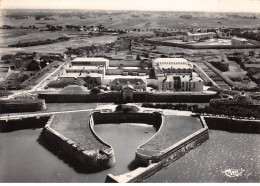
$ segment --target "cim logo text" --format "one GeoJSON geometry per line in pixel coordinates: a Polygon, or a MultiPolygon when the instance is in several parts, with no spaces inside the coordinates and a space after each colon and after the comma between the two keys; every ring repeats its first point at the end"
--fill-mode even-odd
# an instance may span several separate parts
{"type": "Polygon", "coordinates": [[[246,170],[240,169],[228,169],[224,171],[221,172],[223,173],[227,176],[230,177],[237,177],[242,176],[242,173],[246,170]]]}

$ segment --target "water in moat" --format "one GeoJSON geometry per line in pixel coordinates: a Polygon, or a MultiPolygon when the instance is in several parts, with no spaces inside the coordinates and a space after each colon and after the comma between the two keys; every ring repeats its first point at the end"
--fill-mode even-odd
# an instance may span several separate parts
{"type": "Polygon", "coordinates": [[[42,130],[43,129],[30,130],[23,130],[0,134],[0,182],[104,182],[107,174],[111,173],[116,175],[128,172],[133,169],[132,161],[134,160],[136,148],[140,145],[145,142],[156,133],[155,128],[148,125],[124,124],[104,124],[104,125],[95,125],[95,131],[104,141],[113,146],[115,152],[116,162],[116,166],[100,172],[87,174],[77,172],[71,167],[38,143],[37,140],[42,130]]]}
{"type": "MultiPolygon", "coordinates": [[[[37,141],[42,129],[30,130],[23,130],[6,133],[0,133],[0,182],[104,182],[107,174],[111,173],[115,175],[127,172],[131,169],[131,161],[133,160],[136,147],[150,138],[155,132],[154,128],[150,127],[142,127],[134,125],[124,124],[108,124],[104,125],[99,125],[95,126],[95,130],[102,139],[114,147],[117,164],[114,168],[91,174],[83,174],[76,171],[39,144],[37,141]]],[[[254,134],[232,133],[224,131],[210,130],[210,139],[168,166],[164,168],[146,180],[144,182],[260,182],[260,134],[254,134]]]]}

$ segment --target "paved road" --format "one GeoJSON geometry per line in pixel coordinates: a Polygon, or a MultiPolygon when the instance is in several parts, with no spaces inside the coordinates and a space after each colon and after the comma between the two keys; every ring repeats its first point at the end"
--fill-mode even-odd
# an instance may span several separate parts
{"type": "Polygon", "coordinates": [[[66,111],[61,111],[45,112],[40,113],[26,114],[20,114],[8,116],[9,115],[0,117],[0,120],[13,119],[15,119],[23,117],[27,118],[28,117],[42,116],[47,115],[59,114],[66,113],[71,113],[80,112],[91,111],[94,109],[84,109],[80,110],[76,110],[66,111]]]}
{"type": "Polygon", "coordinates": [[[37,84],[30,90],[21,90],[17,91],[14,93],[10,95],[6,98],[0,98],[6,100],[17,96],[23,94],[29,93],[35,91],[39,88],[43,88],[41,87],[40,87],[43,83],[45,81],[54,74],[62,68],[67,62],[65,62],[61,65],[55,70],[47,76],[41,81],[37,84]]]}

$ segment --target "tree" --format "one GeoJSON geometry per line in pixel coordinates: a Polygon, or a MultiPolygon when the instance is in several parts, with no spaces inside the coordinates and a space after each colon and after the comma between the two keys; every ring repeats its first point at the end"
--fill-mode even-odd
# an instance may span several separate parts
{"type": "Polygon", "coordinates": [[[90,91],[90,94],[99,94],[101,92],[99,88],[95,87],[90,91]]]}
{"type": "Polygon", "coordinates": [[[140,68],[143,69],[147,68],[148,64],[146,63],[148,62],[142,61],[140,63],[140,68]]]}
{"type": "Polygon", "coordinates": [[[99,84],[98,83],[96,79],[91,77],[92,76],[86,76],[84,79],[84,80],[86,83],[85,87],[86,86],[90,88],[95,87],[99,84]]]}

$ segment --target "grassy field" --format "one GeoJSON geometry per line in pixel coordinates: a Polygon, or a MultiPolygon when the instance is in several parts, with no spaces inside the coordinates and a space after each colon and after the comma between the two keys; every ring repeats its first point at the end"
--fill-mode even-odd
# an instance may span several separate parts
{"type": "MultiPolygon", "coordinates": [[[[2,22],[6,24],[17,26],[22,26],[20,25],[29,26],[34,24],[38,27],[43,27],[47,24],[60,25],[71,24],[71,23],[79,25],[88,25],[93,24],[95,25],[102,24],[109,28],[118,28],[122,29],[129,28],[139,28],[143,29],[148,28],[173,28],[192,27],[196,28],[219,27],[249,27],[254,26],[260,23],[260,19],[246,19],[241,17],[233,18],[225,14],[212,13],[202,12],[191,12],[187,13],[183,12],[149,12],[150,15],[148,16],[143,15],[144,12],[134,12],[138,16],[132,17],[133,12],[130,11],[123,11],[114,13],[98,12],[78,10],[63,10],[57,11],[47,10],[45,13],[53,18],[53,20],[35,20],[33,16],[39,14],[39,10],[35,10],[28,13],[32,16],[28,19],[18,20],[7,17],[2,17],[2,22]],[[194,17],[191,19],[184,19],[179,16],[184,14],[189,14],[194,17]],[[70,14],[66,17],[60,15],[64,13],[70,14]]],[[[19,10],[14,10],[11,12],[19,12],[19,10]]],[[[257,18],[260,15],[255,14],[257,18]]]]}
{"type": "Polygon", "coordinates": [[[7,38],[2,41],[0,45],[5,47],[0,48],[0,56],[6,54],[14,54],[18,52],[26,52],[30,53],[35,52],[45,53],[49,53],[58,52],[56,53],[64,52],[66,51],[68,47],[76,48],[79,47],[84,46],[99,45],[107,43],[110,43],[116,40],[117,37],[109,35],[105,36],[94,37],[90,37],[77,35],[71,35],[65,34],[61,32],[42,32],[38,33],[35,31],[33,31],[37,33],[32,33],[27,35],[23,35],[19,37],[11,38],[7,38]],[[35,46],[19,48],[7,48],[6,45],[7,45],[19,42],[23,43],[21,42],[33,41],[51,39],[57,39],[58,37],[62,37],[64,36],[72,38],[68,41],[67,41],[60,43],[54,43],[52,44],[35,46]]]}
{"type": "Polygon", "coordinates": [[[63,88],[69,85],[78,85],[83,86],[86,82],[84,80],[80,79],[66,78],[62,78],[62,79],[49,82],[48,87],[53,88],[63,88]]]}
{"type": "Polygon", "coordinates": [[[202,125],[199,119],[194,117],[186,116],[177,116],[165,115],[164,121],[164,125],[159,130],[156,136],[147,143],[140,147],[146,149],[150,149],[156,151],[160,151],[165,149],[185,138],[202,128],[202,125]]]}
{"type": "Polygon", "coordinates": [[[77,113],[73,113],[59,114],[55,115],[54,119],[51,125],[51,129],[52,128],[63,135],[77,144],[77,145],[86,150],[93,150],[98,152],[101,149],[105,151],[108,147],[101,143],[95,138],[90,129],[89,122],[89,117],[90,113],[88,112],[79,112],[77,113]]]}
{"type": "MultiPolygon", "coordinates": [[[[35,20],[34,16],[43,12],[36,10],[28,12],[23,12],[23,14],[27,14],[31,16],[27,19],[13,19],[0,15],[0,23],[17,27],[11,30],[7,30],[1,29],[0,32],[0,46],[5,46],[19,42],[25,42],[48,39],[55,39],[59,37],[67,36],[72,38],[70,41],[59,44],[54,44],[42,46],[28,47],[22,49],[18,48],[15,49],[1,48],[0,53],[11,53],[20,51],[31,52],[64,52],[67,47],[77,47],[114,41],[117,37],[113,36],[106,36],[91,38],[74,36],[73,34],[80,34],[76,31],[68,31],[66,30],[53,32],[45,31],[38,31],[45,28],[46,25],[62,26],[69,25],[83,25],[87,26],[103,24],[106,28],[113,29],[140,29],[144,31],[148,29],[156,29],[165,30],[170,29],[177,30],[188,27],[195,28],[204,28],[237,27],[257,27],[260,23],[260,19],[231,18],[224,14],[204,13],[206,12],[188,13],[193,15],[193,19],[184,19],[179,17],[185,13],[181,12],[150,12],[148,16],[143,15],[143,12],[137,12],[138,16],[136,17],[132,17],[132,12],[127,11],[115,13],[116,14],[102,12],[102,14],[89,11],[55,11],[47,10],[44,14],[51,16],[52,20],[35,20]],[[31,26],[34,25],[39,29],[20,29],[21,26],[25,27],[31,26]],[[70,16],[65,17],[61,15],[65,13],[70,16]]],[[[21,10],[12,10],[11,13],[21,13],[21,10]]],[[[127,33],[131,35],[140,35],[140,33],[136,32],[134,33],[127,33]]],[[[256,13],[256,17],[260,16],[256,13]]]]}

